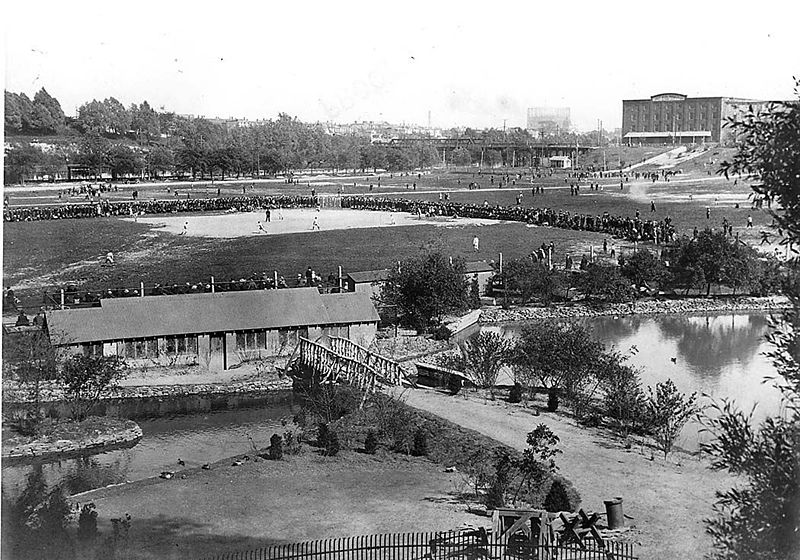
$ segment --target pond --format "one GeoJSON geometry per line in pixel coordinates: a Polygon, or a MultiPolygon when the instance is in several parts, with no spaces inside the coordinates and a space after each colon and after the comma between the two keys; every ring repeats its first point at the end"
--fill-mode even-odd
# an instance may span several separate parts
{"type": "MultiPolygon", "coordinates": [[[[716,399],[726,398],[735,400],[744,411],[756,406],[753,418],[760,419],[779,410],[780,392],[764,381],[764,377],[775,374],[775,369],[764,353],[773,347],[764,339],[768,329],[769,314],[765,312],[748,313],[601,317],[586,318],[575,320],[587,328],[598,341],[629,356],[629,363],[640,368],[643,387],[671,378],[680,390],[687,393],[694,392],[716,399]]],[[[696,448],[698,439],[706,438],[705,434],[698,434],[699,425],[692,423],[684,431],[678,444],[690,449],[696,448]]],[[[500,325],[484,326],[484,330],[500,332],[509,336],[518,336],[524,323],[508,323],[500,325]]]]}
{"type": "Polygon", "coordinates": [[[69,495],[105,486],[157,476],[163,471],[177,471],[184,468],[196,467],[250,451],[253,444],[260,448],[268,447],[272,433],[282,433],[293,426],[292,417],[300,408],[288,402],[273,402],[266,406],[202,412],[136,420],[143,432],[143,438],[132,448],[115,450],[73,459],[27,465],[2,467],[3,498],[14,498],[23,490],[30,475],[40,468],[42,476],[48,485],[62,484],[69,495]],[[179,458],[186,466],[178,465],[179,458]]]}

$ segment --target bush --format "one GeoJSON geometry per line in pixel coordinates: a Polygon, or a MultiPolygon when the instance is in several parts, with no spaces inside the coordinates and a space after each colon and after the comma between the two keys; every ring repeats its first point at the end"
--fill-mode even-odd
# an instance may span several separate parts
{"type": "Polygon", "coordinates": [[[78,519],[78,525],[77,536],[80,541],[91,541],[95,539],[98,533],[97,524],[98,513],[95,509],[95,503],[88,503],[81,507],[78,519]]]}
{"type": "Polygon", "coordinates": [[[558,389],[554,388],[548,388],[548,395],[547,410],[550,412],[555,412],[558,408],[559,404],[558,389]]]}
{"type": "Polygon", "coordinates": [[[432,335],[433,339],[439,341],[444,341],[449,340],[453,333],[448,327],[444,325],[440,325],[435,329],[433,330],[432,335]]]}
{"type": "Polygon", "coordinates": [[[282,459],[283,453],[283,438],[278,434],[273,434],[270,439],[269,458],[273,460],[278,460],[282,459]]]}
{"type": "Polygon", "coordinates": [[[521,384],[515,383],[511,389],[509,394],[508,403],[520,403],[522,399],[523,389],[521,384]]]}
{"type": "Polygon", "coordinates": [[[428,452],[428,435],[426,431],[422,428],[417,428],[414,434],[412,453],[413,456],[426,456],[428,452]]]}
{"type": "Polygon", "coordinates": [[[376,434],[374,430],[368,430],[365,440],[364,445],[364,449],[365,453],[372,455],[376,454],[378,443],[378,439],[376,434]]]}
{"type": "Polygon", "coordinates": [[[553,481],[543,503],[544,509],[549,512],[556,512],[567,511],[572,512],[576,511],[580,503],[580,498],[574,488],[569,485],[569,487],[572,491],[572,497],[568,489],[568,483],[560,477],[556,477],[553,481]]]}

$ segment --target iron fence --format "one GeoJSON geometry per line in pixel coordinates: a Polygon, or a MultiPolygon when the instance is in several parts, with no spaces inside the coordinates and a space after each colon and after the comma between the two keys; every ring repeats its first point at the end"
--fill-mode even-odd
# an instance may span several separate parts
{"type": "Polygon", "coordinates": [[[405,533],[366,535],[270,546],[258,549],[230,552],[203,558],[203,560],[460,560],[637,560],[634,544],[625,542],[604,541],[602,545],[594,541],[547,544],[543,545],[532,543],[526,538],[514,537],[507,541],[495,540],[484,530],[454,532],[405,533]]]}

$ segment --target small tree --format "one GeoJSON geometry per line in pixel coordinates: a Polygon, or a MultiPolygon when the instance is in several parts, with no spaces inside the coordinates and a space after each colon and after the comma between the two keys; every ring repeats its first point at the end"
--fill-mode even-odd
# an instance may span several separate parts
{"type": "Polygon", "coordinates": [[[478,277],[474,276],[470,282],[469,295],[469,307],[472,309],[479,309],[481,305],[478,277]]]}
{"type": "Polygon", "coordinates": [[[642,390],[638,371],[627,365],[622,364],[611,370],[603,383],[604,393],[603,403],[605,414],[614,421],[614,426],[621,432],[623,436],[627,436],[640,420],[644,412],[645,395],[642,390]]]}
{"type": "Polygon", "coordinates": [[[125,362],[117,356],[94,356],[76,355],[66,361],[59,373],[59,380],[64,387],[65,398],[70,405],[73,418],[79,421],[85,419],[102,396],[117,385],[120,380],[124,377],[126,368],[125,362]]]}
{"type": "Polygon", "coordinates": [[[543,506],[546,511],[551,512],[574,511],[573,506],[570,501],[570,497],[564,484],[560,479],[556,478],[551,485],[549,490],[545,498],[543,506]]]}
{"type": "Polygon", "coordinates": [[[497,453],[494,459],[494,474],[492,478],[490,486],[485,498],[485,502],[488,509],[495,509],[500,508],[506,505],[506,495],[511,479],[511,475],[513,467],[513,461],[509,454],[505,449],[501,449],[497,453]]]}
{"type": "Polygon", "coordinates": [[[446,356],[443,360],[445,367],[463,372],[477,387],[489,389],[493,398],[494,389],[500,370],[508,361],[513,345],[512,341],[498,333],[488,332],[482,332],[464,342],[460,347],[460,354],[446,356]]]}
{"type": "Polygon", "coordinates": [[[586,268],[586,272],[579,277],[579,288],[587,298],[594,298],[613,303],[621,303],[630,301],[634,299],[635,293],[631,285],[631,281],[622,276],[618,268],[619,267],[592,263],[586,268]]]}
{"type": "Polygon", "coordinates": [[[38,330],[34,332],[14,337],[4,338],[4,372],[10,372],[24,387],[27,393],[26,417],[21,421],[19,426],[21,431],[26,434],[35,434],[42,419],[41,408],[41,395],[43,386],[46,382],[57,378],[57,368],[58,358],[56,350],[45,332],[38,330]]]}
{"type": "Polygon", "coordinates": [[[689,419],[699,411],[696,402],[696,392],[688,396],[678,391],[672,379],[663,382],[657,383],[655,389],[648,387],[648,395],[645,402],[647,423],[657,447],[663,452],[665,460],[673,446],[674,442],[689,419]]]}
{"type": "Polygon", "coordinates": [[[620,273],[632,283],[638,287],[646,285],[654,288],[659,287],[664,283],[668,276],[668,272],[662,261],[652,252],[648,250],[639,250],[629,256],[620,256],[619,261],[619,265],[620,273]]]}
{"type": "Polygon", "coordinates": [[[562,452],[556,447],[560,440],[545,424],[539,424],[533,431],[529,432],[526,439],[528,446],[523,452],[522,458],[514,463],[520,473],[520,482],[514,496],[515,501],[524,486],[539,488],[551,475],[557,472],[558,468],[553,457],[562,452]]]}

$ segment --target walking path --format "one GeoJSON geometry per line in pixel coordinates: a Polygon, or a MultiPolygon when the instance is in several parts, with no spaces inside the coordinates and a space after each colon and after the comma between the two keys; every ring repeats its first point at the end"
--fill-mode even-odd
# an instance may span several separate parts
{"type": "Polygon", "coordinates": [[[710,550],[710,539],[705,533],[703,519],[711,517],[715,491],[732,486],[733,480],[726,474],[713,472],[707,468],[707,463],[694,456],[675,452],[665,461],[662,456],[651,457],[650,451],[637,448],[626,450],[619,439],[601,429],[586,428],[561,415],[545,414],[534,416],[531,410],[499,401],[486,401],[478,397],[451,396],[437,391],[418,389],[405,391],[408,404],[439,416],[521,450],[526,447],[526,434],[543,422],[559,436],[562,454],[557,457],[560,472],[572,481],[582,496],[582,508],[604,513],[603,501],[619,496],[624,498],[624,513],[635,518],[625,523],[636,526],[636,541],[642,543],[638,550],[641,559],[678,560],[701,557],[710,550]]]}

